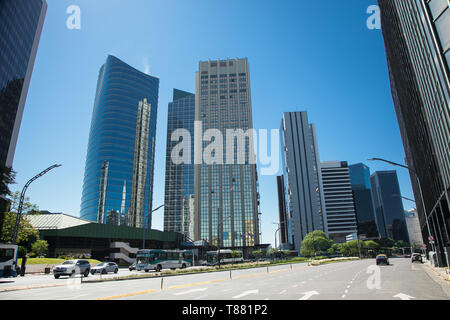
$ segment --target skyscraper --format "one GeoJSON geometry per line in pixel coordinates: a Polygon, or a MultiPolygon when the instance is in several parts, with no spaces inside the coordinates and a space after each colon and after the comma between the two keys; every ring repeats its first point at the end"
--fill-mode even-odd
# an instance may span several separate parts
{"type": "Polygon", "coordinates": [[[159,79],[138,71],[117,58],[109,55],[105,63],[100,69],[92,119],[86,161],[86,165],[80,214],[81,218],[101,223],[112,222],[129,226],[150,228],[152,203],[156,124],[158,97],[159,79]]]}
{"type": "Polygon", "coordinates": [[[196,110],[195,114],[198,127],[196,132],[195,155],[196,160],[195,169],[195,203],[196,211],[195,240],[205,240],[214,245],[218,244],[222,247],[247,247],[259,244],[259,206],[256,165],[254,161],[254,154],[251,129],[253,130],[249,67],[247,59],[232,59],[200,62],[196,78],[196,110]],[[240,135],[245,137],[238,140],[236,148],[235,138],[240,135]]]}
{"type": "Polygon", "coordinates": [[[290,235],[291,231],[290,221],[290,217],[288,215],[289,211],[287,207],[286,195],[284,177],[283,175],[276,177],[277,181],[278,206],[279,210],[279,231],[280,247],[282,250],[286,250],[290,249],[289,238],[293,235],[290,235]]]}
{"type": "Polygon", "coordinates": [[[346,236],[357,232],[356,214],[351,185],[349,170],[347,162],[333,161],[321,163],[321,168],[323,188],[325,202],[328,231],[329,237],[337,243],[342,243],[346,242],[346,236]]]}
{"type": "Polygon", "coordinates": [[[47,4],[45,0],[18,1],[14,0],[1,0],[0,5],[0,117],[0,166],[12,167],[15,150],[21,122],[39,43],[47,9],[47,4]]]}
{"type": "Polygon", "coordinates": [[[281,125],[283,153],[282,159],[283,163],[285,189],[287,202],[287,215],[291,221],[290,222],[292,235],[288,242],[292,244],[292,249],[300,251],[302,241],[308,233],[317,230],[323,231],[328,235],[328,229],[327,225],[322,183],[320,164],[316,134],[314,125],[308,123],[307,112],[289,112],[284,114],[281,125]]]}
{"type": "Polygon", "coordinates": [[[396,171],[378,171],[370,176],[372,191],[375,211],[379,233],[381,238],[390,238],[396,241],[402,240],[408,243],[409,242],[408,231],[407,231],[403,205],[396,171]]]}
{"type": "Polygon", "coordinates": [[[379,235],[375,217],[371,187],[370,182],[370,169],[365,165],[361,163],[349,166],[350,181],[354,199],[359,236],[363,239],[379,238],[379,235]]]}
{"type": "Polygon", "coordinates": [[[194,225],[194,205],[195,201],[194,184],[194,133],[195,111],[195,95],[174,88],[173,97],[173,101],[169,103],[168,110],[167,142],[166,157],[165,196],[164,221],[164,231],[180,232],[191,239],[194,239],[193,229],[194,225]],[[182,156],[188,156],[186,163],[174,163],[172,156],[173,152],[181,153],[176,147],[180,142],[187,144],[185,149],[182,151],[182,156]],[[183,137],[181,132],[177,134],[178,129],[186,130],[190,137],[183,137]],[[190,138],[188,142],[182,140],[190,138]]]}
{"type": "Polygon", "coordinates": [[[424,241],[428,244],[428,250],[436,250],[438,261],[441,266],[449,265],[450,247],[450,210],[449,206],[450,174],[450,153],[448,148],[450,141],[450,31],[450,10],[448,0],[419,0],[409,1],[379,0],[383,35],[385,43],[392,95],[405,151],[407,164],[410,169],[411,179],[424,241]],[[431,245],[428,240],[431,235],[436,243],[431,245]]]}

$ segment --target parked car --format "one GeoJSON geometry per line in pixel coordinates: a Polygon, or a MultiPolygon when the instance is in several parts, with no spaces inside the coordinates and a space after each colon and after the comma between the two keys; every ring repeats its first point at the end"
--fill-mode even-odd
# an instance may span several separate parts
{"type": "Polygon", "coordinates": [[[414,263],[416,261],[420,261],[418,262],[423,263],[423,259],[421,254],[419,253],[413,253],[411,257],[411,262],[414,263]]]}
{"type": "Polygon", "coordinates": [[[91,274],[93,275],[97,273],[106,274],[110,272],[112,272],[117,273],[119,268],[117,264],[113,262],[103,262],[92,268],[91,269],[91,274]]]}
{"type": "Polygon", "coordinates": [[[77,260],[68,260],[61,264],[62,265],[57,265],[53,270],[54,277],[57,279],[61,276],[73,276],[77,274],[80,274],[84,276],[84,277],[88,277],[90,272],[91,266],[88,260],[79,259],[77,260]]]}
{"type": "Polygon", "coordinates": [[[387,256],[388,255],[382,254],[380,254],[376,256],[376,265],[385,264],[385,265],[389,265],[389,260],[387,256]]]}
{"type": "Polygon", "coordinates": [[[137,270],[136,269],[136,262],[133,263],[133,264],[129,266],[129,271],[137,270]]]}

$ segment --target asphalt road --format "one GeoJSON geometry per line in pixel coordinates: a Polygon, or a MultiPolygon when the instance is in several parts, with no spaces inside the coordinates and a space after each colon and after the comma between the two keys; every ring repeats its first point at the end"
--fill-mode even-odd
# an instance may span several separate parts
{"type": "MultiPolygon", "coordinates": [[[[357,300],[450,300],[444,288],[450,284],[437,282],[430,273],[425,270],[426,266],[416,263],[412,265],[409,259],[391,259],[391,266],[376,266],[374,260],[367,260],[335,263],[318,266],[310,266],[302,264],[287,265],[235,271],[228,271],[147,279],[129,280],[80,284],[80,278],[58,279],[60,286],[56,287],[0,292],[0,300],[138,300],[267,300],[340,300],[344,299],[357,300]]],[[[0,289],[6,284],[1,284],[0,289]]]]}

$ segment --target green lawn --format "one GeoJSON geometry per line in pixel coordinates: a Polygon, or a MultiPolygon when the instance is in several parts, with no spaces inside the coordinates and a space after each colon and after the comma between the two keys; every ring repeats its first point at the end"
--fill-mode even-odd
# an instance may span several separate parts
{"type": "MultiPolygon", "coordinates": [[[[52,258],[28,258],[27,261],[27,265],[38,265],[43,264],[41,265],[48,264],[60,264],[67,260],[62,259],[52,258]]],[[[94,266],[100,263],[100,261],[93,259],[86,259],[90,262],[91,266],[94,266]]],[[[20,266],[22,262],[22,258],[19,258],[17,264],[20,266]]]]}

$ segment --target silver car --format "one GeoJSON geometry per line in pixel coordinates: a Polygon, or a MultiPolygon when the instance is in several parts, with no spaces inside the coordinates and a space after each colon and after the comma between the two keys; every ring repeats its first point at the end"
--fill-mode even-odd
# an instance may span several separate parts
{"type": "Polygon", "coordinates": [[[116,263],[112,262],[102,262],[96,266],[91,268],[91,274],[93,275],[97,273],[106,274],[110,272],[112,272],[117,273],[119,269],[118,265],[116,263]]]}

